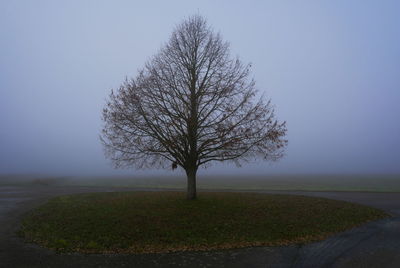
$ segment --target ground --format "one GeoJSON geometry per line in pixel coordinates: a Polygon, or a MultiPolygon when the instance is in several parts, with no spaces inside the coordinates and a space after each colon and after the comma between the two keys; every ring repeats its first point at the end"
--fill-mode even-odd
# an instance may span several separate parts
{"type": "Polygon", "coordinates": [[[110,191],[108,188],[39,186],[35,187],[10,187],[2,186],[0,190],[0,224],[1,228],[0,233],[0,257],[1,261],[0,267],[143,267],[400,267],[400,193],[320,192],[290,192],[290,194],[298,194],[324,197],[354,202],[372,206],[383,209],[395,217],[367,224],[363,226],[337,235],[323,241],[306,245],[283,247],[263,247],[234,250],[203,252],[139,255],[81,255],[77,254],[63,255],[25,243],[16,237],[15,232],[18,228],[18,222],[24,213],[41,204],[51,197],[64,194],[99,191],[98,192],[110,191]]]}
{"type": "Polygon", "coordinates": [[[372,193],[350,192],[288,192],[292,194],[297,194],[323,197],[354,202],[383,209],[394,216],[392,218],[370,223],[358,228],[341,233],[323,241],[310,244],[285,247],[260,247],[235,250],[137,255],[102,255],[58,254],[34,245],[26,244],[15,235],[20,220],[23,214],[33,208],[43,203],[49,198],[58,195],[85,192],[100,192],[109,191],[109,188],[93,187],[22,186],[1,186],[0,191],[0,224],[1,228],[0,233],[0,257],[1,261],[0,267],[155,267],[298,267],[400,267],[400,193],[372,193]]]}
{"type": "Polygon", "coordinates": [[[197,251],[264,246],[277,246],[308,243],[322,240],[334,234],[371,221],[389,217],[383,211],[370,207],[332,199],[293,195],[235,192],[200,192],[197,199],[188,201],[183,191],[132,191],[126,192],[89,193],[59,196],[50,200],[44,205],[32,211],[24,218],[19,234],[30,241],[61,252],[98,253],[161,253],[183,251],[197,251]]]}

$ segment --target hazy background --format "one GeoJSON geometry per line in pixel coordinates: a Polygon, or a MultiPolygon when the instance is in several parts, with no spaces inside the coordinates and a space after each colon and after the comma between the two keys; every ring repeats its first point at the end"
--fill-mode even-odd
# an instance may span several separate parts
{"type": "MultiPolygon", "coordinates": [[[[274,164],[263,162],[245,166],[239,169],[233,166],[221,165],[210,168],[200,173],[250,174],[293,174],[306,173],[351,174],[400,173],[400,1],[281,1],[49,1],[24,1],[2,0],[0,4],[0,174],[27,173],[79,175],[122,174],[144,174],[132,170],[116,172],[105,158],[98,137],[102,124],[100,119],[101,111],[111,88],[117,88],[126,76],[135,76],[138,70],[168,39],[173,28],[187,16],[198,13],[206,17],[215,30],[221,32],[224,39],[230,41],[232,56],[239,55],[244,62],[252,62],[254,77],[260,90],[265,90],[275,106],[278,119],[287,121],[289,143],[285,158],[274,164]]],[[[166,171],[170,175],[178,172],[166,171]]]]}

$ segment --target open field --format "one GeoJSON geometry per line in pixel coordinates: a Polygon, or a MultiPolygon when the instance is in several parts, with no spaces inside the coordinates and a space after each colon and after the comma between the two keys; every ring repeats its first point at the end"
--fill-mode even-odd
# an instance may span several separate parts
{"type": "Polygon", "coordinates": [[[366,222],[387,217],[386,213],[377,209],[341,201],[313,197],[248,193],[220,193],[216,192],[200,193],[198,200],[186,201],[184,192],[153,192],[91,193],[56,197],[26,216],[19,233],[28,240],[59,251],[94,253],[157,253],[174,251],[224,249],[257,246],[272,246],[305,243],[323,239],[330,235],[362,224],[366,222]]]}
{"type": "MultiPolygon", "coordinates": [[[[400,175],[286,175],[264,176],[257,175],[245,176],[200,176],[198,177],[197,184],[199,189],[216,190],[272,190],[295,191],[331,191],[374,192],[400,192],[400,175]]],[[[150,188],[157,189],[185,189],[186,185],[186,181],[185,177],[160,176],[134,177],[123,176],[109,177],[56,177],[34,176],[12,176],[2,175],[0,178],[0,185],[8,185],[12,186],[23,185],[31,185],[72,186],[107,187],[130,187],[146,189],[150,188]]]]}

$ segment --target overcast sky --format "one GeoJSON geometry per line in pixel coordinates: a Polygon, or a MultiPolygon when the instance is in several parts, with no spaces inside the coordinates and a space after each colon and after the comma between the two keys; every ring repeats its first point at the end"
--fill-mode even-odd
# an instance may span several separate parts
{"type": "MultiPolygon", "coordinates": [[[[99,137],[101,126],[101,112],[111,88],[117,88],[126,77],[133,77],[144,64],[168,39],[174,27],[186,17],[197,13],[203,15],[214,29],[222,34],[223,38],[231,43],[231,54],[253,64],[252,70],[258,89],[265,91],[275,106],[278,119],[287,122],[289,143],[284,158],[276,163],[261,162],[237,168],[225,165],[206,169],[205,173],[392,173],[400,173],[400,1],[339,0],[335,1],[146,1],[25,1],[1,0],[0,5],[0,173],[83,174],[120,174],[104,156],[99,137]]],[[[122,172],[134,175],[135,169],[122,172]]]]}

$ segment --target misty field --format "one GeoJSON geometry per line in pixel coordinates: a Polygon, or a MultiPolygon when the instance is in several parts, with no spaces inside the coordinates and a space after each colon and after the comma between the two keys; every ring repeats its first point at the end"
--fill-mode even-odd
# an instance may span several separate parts
{"type": "Polygon", "coordinates": [[[221,249],[257,246],[268,246],[304,243],[323,239],[334,233],[343,231],[369,221],[387,217],[385,213],[377,209],[341,201],[313,197],[246,193],[200,193],[198,200],[187,201],[183,192],[170,192],[126,192],[77,194],[57,197],[28,214],[24,220],[19,234],[27,240],[61,252],[106,253],[152,253],[176,251],[221,249]]]}
{"type": "MultiPolygon", "coordinates": [[[[369,192],[400,192],[400,175],[279,175],[273,176],[247,175],[223,176],[219,175],[213,176],[203,176],[199,175],[197,182],[198,188],[204,190],[248,190],[252,191],[263,190],[306,191],[346,191],[369,192]]],[[[55,186],[77,186],[100,187],[119,187],[147,189],[171,189],[182,190],[186,189],[186,178],[177,176],[134,176],[130,177],[126,176],[104,177],[54,177],[32,176],[6,176],[0,176],[0,185],[21,185],[44,186],[48,185],[55,186]]]]}

